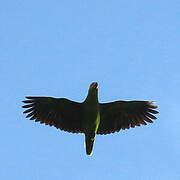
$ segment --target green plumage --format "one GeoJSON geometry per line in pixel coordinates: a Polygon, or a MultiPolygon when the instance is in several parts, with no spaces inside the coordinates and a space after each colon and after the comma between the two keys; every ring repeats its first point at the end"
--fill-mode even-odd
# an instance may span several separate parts
{"type": "Polygon", "coordinates": [[[59,129],[70,132],[75,133],[81,133],[85,134],[85,138],[86,154],[91,155],[96,134],[107,134],[117,132],[123,129],[129,129],[130,127],[134,128],[135,126],[146,125],[147,122],[152,123],[152,119],[157,119],[153,114],[157,114],[159,112],[153,109],[157,108],[157,106],[153,105],[153,102],[147,101],[118,101],[107,103],[98,103],[98,85],[95,81],[90,85],[87,97],[84,102],[81,103],[72,101],[64,98],[40,97],[25,97],[29,100],[22,101],[27,104],[22,107],[27,108],[23,113],[28,113],[26,117],[32,120],[38,121],[47,125],[54,126],[59,129]]]}

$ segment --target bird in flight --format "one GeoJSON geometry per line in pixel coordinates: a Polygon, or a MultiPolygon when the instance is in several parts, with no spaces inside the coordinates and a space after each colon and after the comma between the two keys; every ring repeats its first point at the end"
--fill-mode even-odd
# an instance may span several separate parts
{"type": "Polygon", "coordinates": [[[152,123],[156,118],[153,114],[159,113],[155,109],[159,106],[153,105],[153,101],[123,101],[121,100],[112,102],[104,103],[99,103],[98,98],[98,82],[93,82],[89,88],[88,94],[86,98],[83,102],[77,102],[64,98],[42,97],[27,96],[27,98],[22,102],[26,104],[21,107],[28,108],[23,112],[28,114],[26,117],[37,122],[43,123],[71,133],[83,133],[85,136],[85,140],[86,154],[91,155],[96,134],[104,135],[112,133],[131,128],[142,125],[147,125],[147,123],[152,123]]]}

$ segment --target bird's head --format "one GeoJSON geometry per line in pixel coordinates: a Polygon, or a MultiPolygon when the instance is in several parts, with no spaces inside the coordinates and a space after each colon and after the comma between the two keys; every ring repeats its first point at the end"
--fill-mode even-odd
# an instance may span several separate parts
{"type": "Polygon", "coordinates": [[[98,83],[97,82],[93,82],[93,84],[92,82],[89,88],[89,93],[90,95],[94,95],[97,96],[98,92],[98,83]]]}
{"type": "Polygon", "coordinates": [[[98,83],[97,82],[93,82],[93,84],[92,82],[89,88],[89,90],[93,92],[93,91],[96,92],[98,91],[98,83]]]}
{"type": "Polygon", "coordinates": [[[85,100],[85,102],[96,102],[94,103],[98,102],[98,83],[97,82],[93,82],[93,84],[92,82],[89,88],[88,94],[85,100]]]}

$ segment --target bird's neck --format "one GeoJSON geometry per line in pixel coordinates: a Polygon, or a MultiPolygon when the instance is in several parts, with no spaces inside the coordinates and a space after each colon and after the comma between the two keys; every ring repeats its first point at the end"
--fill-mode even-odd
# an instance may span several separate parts
{"type": "Polygon", "coordinates": [[[92,92],[89,92],[87,98],[85,100],[86,103],[95,104],[99,103],[98,102],[98,96],[97,92],[96,94],[92,92]]]}

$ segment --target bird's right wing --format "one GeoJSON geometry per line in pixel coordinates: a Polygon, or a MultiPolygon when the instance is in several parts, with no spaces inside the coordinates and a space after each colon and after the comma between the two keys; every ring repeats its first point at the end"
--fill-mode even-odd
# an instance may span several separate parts
{"type": "Polygon", "coordinates": [[[81,115],[82,103],[75,102],[64,98],[41,97],[25,97],[29,100],[22,101],[27,104],[21,107],[26,108],[28,109],[24,111],[24,113],[28,113],[26,117],[31,119],[32,120],[38,121],[47,125],[54,126],[62,130],[74,133],[83,133],[82,125],[81,120],[81,115]]]}
{"type": "Polygon", "coordinates": [[[153,121],[150,119],[156,119],[156,117],[152,114],[156,114],[159,112],[155,110],[158,106],[153,105],[153,102],[147,101],[114,101],[116,102],[104,103],[100,103],[100,122],[97,134],[107,134],[117,132],[121,130],[122,129],[129,129],[130,127],[134,128],[136,126],[140,126],[141,124],[146,125],[146,122],[152,123],[153,121]]]}

